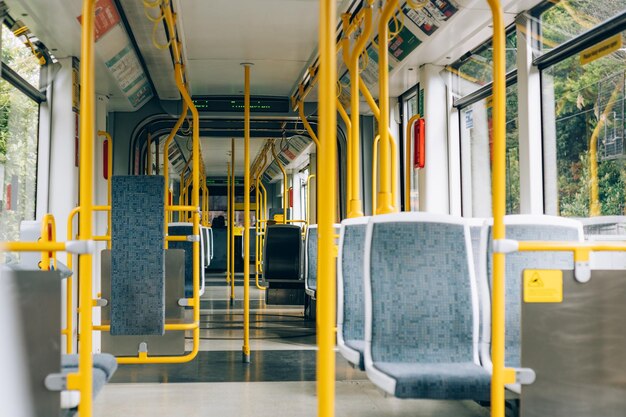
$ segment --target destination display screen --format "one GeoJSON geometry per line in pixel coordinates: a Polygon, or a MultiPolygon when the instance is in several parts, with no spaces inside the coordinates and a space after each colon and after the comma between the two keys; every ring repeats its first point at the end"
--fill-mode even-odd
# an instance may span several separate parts
{"type": "MultiPolygon", "coordinates": [[[[244,96],[200,96],[192,98],[194,103],[199,112],[230,112],[244,113],[244,96]]],[[[250,100],[250,111],[253,113],[289,113],[289,99],[280,97],[258,97],[252,96],[250,100]]]]}

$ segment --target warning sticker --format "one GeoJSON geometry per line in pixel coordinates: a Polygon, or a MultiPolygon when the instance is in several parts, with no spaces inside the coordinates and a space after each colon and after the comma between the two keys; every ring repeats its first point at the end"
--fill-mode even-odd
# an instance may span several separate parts
{"type": "Polygon", "coordinates": [[[523,292],[524,302],[529,303],[561,303],[563,300],[563,276],[561,270],[525,270],[523,273],[523,292]]]}

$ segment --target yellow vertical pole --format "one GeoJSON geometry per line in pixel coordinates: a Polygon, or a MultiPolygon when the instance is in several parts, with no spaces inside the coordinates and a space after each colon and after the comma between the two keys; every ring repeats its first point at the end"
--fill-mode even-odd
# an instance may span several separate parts
{"type": "Polygon", "coordinates": [[[388,22],[398,5],[398,0],[388,0],[384,5],[379,22],[378,32],[379,54],[379,89],[380,123],[379,129],[380,137],[380,185],[378,193],[377,214],[381,214],[390,213],[396,211],[394,207],[395,203],[392,199],[393,193],[392,188],[392,176],[396,172],[392,172],[391,155],[391,147],[389,131],[389,79],[388,54],[389,32],[388,22]]]}
{"type": "MultiPolygon", "coordinates": [[[[79,225],[79,239],[85,241],[92,241],[93,233],[92,229],[93,223],[93,183],[95,116],[95,81],[94,58],[94,38],[95,0],[84,0],[82,11],[81,58],[80,67],[80,147],[79,176],[79,204],[80,208],[79,225]]],[[[68,388],[72,390],[80,389],[80,402],[78,406],[78,412],[81,417],[92,417],[92,375],[93,371],[92,346],[92,254],[83,254],[78,257],[79,265],[79,302],[78,306],[79,314],[79,367],[77,375],[68,376],[68,388]]]]}
{"type": "Polygon", "coordinates": [[[250,258],[250,148],[250,68],[252,64],[246,63],[244,66],[244,160],[244,227],[243,240],[244,262],[243,268],[244,282],[244,338],[242,350],[243,350],[243,363],[250,363],[250,349],[249,338],[250,329],[249,312],[250,308],[249,303],[249,276],[250,270],[249,266],[250,258]]]}
{"type": "Polygon", "coordinates": [[[405,211],[411,211],[411,176],[413,169],[411,165],[412,147],[412,126],[421,118],[421,114],[416,114],[412,116],[407,124],[406,133],[405,160],[405,211]]]}
{"type": "MultiPolygon", "coordinates": [[[[107,204],[109,207],[107,214],[107,236],[110,238],[111,236],[111,200],[112,192],[111,185],[113,173],[113,150],[112,137],[108,132],[104,131],[97,131],[98,136],[103,136],[107,141],[108,156],[107,161],[107,169],[108,173],[107,184],[107,204]]],[[[111,239],[107,240],[107,249],[111,249],[111,239]]]]}
{"type": "Polygon", "coordinates": [[[230,161],[227,164],[227,260],[226,267],[227,265],[226,276],[226,280],[227,284],[230,284],[231,276],[231,272],[230,268],[231,264],[230,259],[231,256],[230,251],[231,228],[230,224],[231,212],[231,176],[231,172],[230,161]]]}
{"type": "Polygon", "coordinates": [[[335,264],[336,250],[333,225],[335,221],[336,203],[336,110],[335,94],[336,76],[336,0],[320,0],[319,50],[320,54],[320,68],[319,101],[318,107],[320,148],[318,161],[320,169],[317,174],[321,189],[325,191],[325,198],[319,201],[319,213],[318,222],[319,244],[318,272],[319,282],[318,289],[319,295],[317,308],[318,320],[317,387],[319,417],[334,417],[335,381],[335,321],[336,299],[335,264]]]}
{"type": "Polygon", "coordinates": [[[271,147],[273,157],[282,173],[283,177],[283,199],[282,203],[283,213],[283,219],[282,223],[285,224],[287,223],[288,197],[288,178],[287,173],[280,160],[277,155],[275,148],[275,144],[273,142],[271,147]]]}
{"type": "Polygon", "coordinates": [[[234,232],[235,224],[235,204],[236,200],[235,196],[236,192],[235,183],[236,179],[235,172],[235,144],[234,137],[231,141],[231,207],[231,211],[228,216],[229,220],[230,240],[230,253],[231,255],[230,260],[231,264],[230,268],[231,272],[231,295],[230,293],[231,300],[231,304],[234,304],[235,294],[235,236],[234,232]]]}
{"type": "MultiPolygon", "coordinates": [[[[506,200],[506,170],[505,165],[506,151],[505,128],[506,107],[505,92],[505,32],[501,5],[499,0],[487,0],[491,9],[493,20],[493,156],[492,179],[493,211],[493,240],[505,239],[505,229],[504,220],[506,200]]],[[[505,369],[505,253],[494,252],[493,257],[492,320],[492,354],[493,368],[491,390],[491,417],[504,417],[505,413],[504,401],[505,369]]]]}
{"type": "MultiPolygon", "coordinates": [[[[171,204],[170,201],[169,170],[169,147],[180,127],[184,121],[188,110],[188,104],[183,100],[181,114],[174,127],[173,127],[164,144],[164,159],[163,172],[165,187],[164,194],[164,198],[166,214],[164,224],[165,237],[168,235],[168,223],[171,221],[172,213],[170,209],[171,204]]],[[[168,242],[166,238],[164,244],[166,250],[168,247],[168,242]]]]}
{"type": "MultiPolygon", "coordinates": [[[[362,203],[360,196],[360,166],[359,162],[360,150],[360,123],[359,119],[360,113],[359,108],[360,104],[359,89],[359,57],[363,52],[371,34],[372,28],[372,8],[373,0],[366,0],[364,7],[364,28],[362,33],[358,36],[357,41],[353,49],[349,55],[349,60],[346,64],[350,73],[351,85],[351,103],[350,107],[351,125],[349,148],[352,155],[351,174],[349,177],[352,184],[352,200],[348,202],[348,218],[363,216],[362,203]]],[[[344,18],[344,29],[346,23],[350,24],[344,18]]],[[[344,51],[349,48],[349,44],[344,47],[344,51]]]]}

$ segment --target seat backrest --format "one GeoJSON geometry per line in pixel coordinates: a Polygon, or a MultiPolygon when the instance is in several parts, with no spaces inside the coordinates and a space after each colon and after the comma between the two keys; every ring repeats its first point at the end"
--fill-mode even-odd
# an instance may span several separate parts
{"type": "Polygon", "coordinates": [[[305,289],[315,291],[317,287],[317,259],[318,233],[317,225],[311,225],[307,228],[305,240],[305,268],[304,266],[305,289]]]}
{"type": "MultiPolygon", "coordinates": [[[[250,262],[255,262],[256,260],[256,228],[254,227],[250,227],[249,230],[250,234],[249,241],[249,250],[250,262]]],[[[244,255],[245,255],[244,251],[245,247],[244,244],[244,240],[242,237],[241,243],[242,247],[241,254],[241,258],[244,259],[244,255]]]]}
{"type": "MultiPolygon", "coordinates": [[[[193,241],[173,241],[169,243],[168,247],[172,249],[183,249],[185,252],[185,297],[189,298],[193,296],[193,241]]],[[[193,235],[193,224],[181,222],[179,223],[170,223],[168,226],[168,234],[171,236],[189,236],[193,235]]],[[[205,249],[201,247],[200,254],[200,275],[199,290],[202,294],[204,287],[204,267],[201,266],[204,264],[205,249]]]]}
{"type": "MultiPolygon", "coordinates": [[[[519,367],[521,362],[521,339],[520,335],[521,325],[522,274],[524,269],[574,269],[573,255],[568,252],[518,252],[506,255],[505,268],[505,295],[506,307],[505,326],[506,366],[519,367]]],[[[511,215],[505,217],[506,233],[506,238],[521,241],[537,240],[550,241],[582,241],[583,237],[582,224],[576,220],[552,216],[532,215],[511,215]]],[[[479,284],[481,301],[482,319],[483,324],[481,332],[481,360],[487,369],[491,370],[490,342],[491,330],[490,304],[492,281],[492,238],[490,221],[484,225],[481,240],[481,251],[484,255],[481,259],[479,284]]]]}
{"type": "Polygon", "coordinates": [[[370,216],[342,220],[340,232],[339,249],[337,261],[337,295],[338,303],[337,316],[338,338],[341,344],[348,340],[357,340],[361,341],[365,339],[365,307],[364,272],[365,242],[367,226],[370,216]]]}
{"type": "Polygon", "coordinates": [[[111,269],[111,335],[160,335],[164,333],[165,300],[164,212],[164,201],[163,196],[165,188],[163,176],[113,176],[112,180],[111,269]]]}
{"type": "Polygon", "coordinates": [[[386,362],[457,363],[478,362],[478,298],[475,280],[469,228],[462,218],[424,213],[401,213],[372,217],[367,228],[364,269],[366,310],[365,363],[386,362]]]}
{"type": "Polygon", "coordinates": [[[596,216],[598,217],[585,218],[579,219],[582,223],[585,237],[604,235],[618,235],[622,236],[626,235],[626,216],[596,216]]]}
{"type": "Polygon", "coordinates": [[[265,281],[278,280],[298,281],[301,277],[301,251],[302,245],[301,228],[295,225],[281,224],[276,225],[271,225],[266,228],[266,232],[264,247],[264,277],[265,281]]]}
{"type": "Polygon", "coordinates": [[[61,351],[60,339],[61,319],[61,277],[58,271],[22,270],[12,270],[0,265],[0,312],[2,319],[0,326],[0,353],[3,357],[2,372],[0,376],[0,398],[3,416],[31,417],[59,415],[60,407],[60,393],[48,390],[43,383],[47,375],[60,373],[61,351]]]}

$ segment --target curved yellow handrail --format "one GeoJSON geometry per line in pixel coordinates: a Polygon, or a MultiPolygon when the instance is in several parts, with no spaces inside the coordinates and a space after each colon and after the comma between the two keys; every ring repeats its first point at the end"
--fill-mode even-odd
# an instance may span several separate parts
{"type": "Polygon", "coordinates": [[[282,173],[283,177],[283,199],[282,203],[283,213],[283,219],[282,224],[286,224],[287,219],[288,195],[288,180],[287,173],[280,160],[277,155],[275,148],[275,142],[272,142],[272,146],[271,149],[273,157],[282,173]]]}

